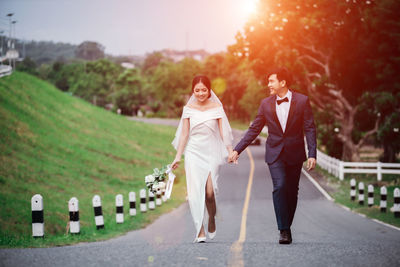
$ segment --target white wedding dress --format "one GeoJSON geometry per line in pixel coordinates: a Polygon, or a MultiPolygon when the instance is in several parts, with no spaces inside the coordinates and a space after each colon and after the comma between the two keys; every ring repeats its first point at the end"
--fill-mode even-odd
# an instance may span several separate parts
{"type": "MultiPolygon", "coordinates": [[[[232,139],[231,129],[222,106],[210,109],[205,111],[201,111],[191,107],[185,106],[183,110],[182,119],[189,118],[190,129],[189,136],[184,152],[185,158],[185,167],[187,186],[188,200],[196,231],[196,238],[208,216],[207,210],[205,204],[205,187],[209,174],[211,177],[215,197],[218,190],[217,183],[219,175],[219,169],[222,164],[226,162],[228,154],[227,145],[231,145],[232,139]],[[222,119],[223,125],[222,129],[223,135],[223,139],[221,136],[217,119],[222,119]]],[[[178,126],[177,135],[173,143],[176,149],[178,143],[181,129],[178,126]]]]}

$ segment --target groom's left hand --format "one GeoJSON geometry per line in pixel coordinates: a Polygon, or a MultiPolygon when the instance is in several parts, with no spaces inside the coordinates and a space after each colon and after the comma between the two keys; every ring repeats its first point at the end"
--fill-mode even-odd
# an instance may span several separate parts
{"type": "Polygon", "coordinates": [[[315,168],[316,163],[316,159],[314,158],[309,158],[307,162],[307,170],[309,171],[315,168]]]}

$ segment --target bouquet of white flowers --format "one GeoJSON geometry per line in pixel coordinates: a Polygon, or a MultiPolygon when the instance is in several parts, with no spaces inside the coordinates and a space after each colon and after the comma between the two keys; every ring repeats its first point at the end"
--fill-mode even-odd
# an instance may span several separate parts
{"type": "Polygon", "coordinates": [[[153,174],[148,175],[145,177],[145,181],[146,185],[149,189],[149,190],[155,194],[158,192],[163,192],[161,191],[166,190],[165,194],[167,198],[170,198],[171,191],[175,176],[172,172],[170,165],[166,165],[160,169],[157,168],[153,169],[153,174]],[[167,179],[168,176],[168,181],[167,179]]]}

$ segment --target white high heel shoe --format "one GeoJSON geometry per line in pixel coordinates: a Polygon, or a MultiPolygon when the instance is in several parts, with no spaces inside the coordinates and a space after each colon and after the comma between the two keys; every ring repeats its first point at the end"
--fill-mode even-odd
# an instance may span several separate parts
{"type": "MultiPolygon", "coordinates": [[[[210,239],[214,239],[216,235],[216,224],[215,226],[215,231],[211,233],[212,232],[208,232],[208,235],[210,239]]],[[[214,220],[215,222],[215,218],[214,216],[214,220]]]]}
{"type": "Polygon", "coordinates": [[[216,230],[212,233],[209,232],[208,235],[210,239],[214,239],[216,235],[216,230]]]}
{"type": "Polygon", "coordinates": [[[205,243],[206,239],[206,237],[198,237],[192,242],[195,243],[205,243]]]}

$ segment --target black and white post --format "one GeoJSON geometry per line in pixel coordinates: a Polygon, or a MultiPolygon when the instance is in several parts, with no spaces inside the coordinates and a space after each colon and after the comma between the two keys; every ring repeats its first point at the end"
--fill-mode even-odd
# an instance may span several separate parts
{"type": "Polygon", "coordinates": [[[79,210],[78,199],[75,197],[73,197],[69,200],[68,205],[69,209],[70,225],[69,229],[71,234],[79,234],[80,232],[79,212],[79,210]]]}
{"type": "Polygon", "coordinates": [[[165,190],[166,192],[165,188],[163,189],[162,190],[162,201],[165,202],[167,201],[167,197],[165,195],[165,190]]]}
{"type": "Polygon", "coordinates": [[[130,207],[129,212],[130,216],[135,216],[137,214],[136,209],[136,196],[135,192],[130,192],[129,195],[129,199],[130,207]]]}
{"type": "Polygon", "coordinates": [[[396,218],[400,218],[400,192],[399,188],[395,188],[394,193],[394,205],[393,207],[394,215],[396,218]]]}
{"type": "Polygon", "coordinates": [[[364,184],[363,182],[359,182],[359,186],[358,187],[359,191],[359,195],[358,197],[359,203],[360,205],[364,205],[364,184]]]}
{"type": "Polygon", "coordinates": [[[123,198],[122,194],[118,194],[117,196],[116,194],[116,223],[120,223],[119,224],[124,222],[123,205],[123,198]]]}
{"type": "Polygon", "coordinates": [[[374,204],[374,186],[370,184],[369,186],[368,184],[368,207],[372,207],[374,204]]]}
{"type": "Polygon", "coordinates": [[[147,207],[146,200],[147,199],[146,195],[146,191],[145,189],[141,189],[140,192],[140,210],[142,213],[147,211],[147,207]]]}
{"type": "Polygon", "coordinates": [[[387,210],[387,190],[385,186],[382,186],[380,189],[380,196],[381,194],[380,203],[380,208],[381,212],[386,212],[387,210]]]}
{"type": "Polygon", "coordinates": [[[350,196],[352,201],[355,201],[356,195],[356,181],[353,177],[350,181],[351,188],[350,192],[350,196]]]}
{"type": "Polygon", "coordinates": [[[152,193],[149,189],[148,194],[149,192],[149,208],[150,210],[154,210],[155,208],[155,197],[153,193],[153,191],[152,193]]]}
{"type": "Polygon", "coordinates": [[[32,219],[32,233],[34,238],[43,238],[44,236],[44,221],[43,202],[43,198],[40,194],[36,194],[32,197],[31,201],[32,219]]]}
{"type": "Polygon", "coordinates": [[[156,204],[157,206],[161,206],[162,204],[161,196],[161,192],[159,189],[156,194],[156,204]]]}
{"type": "Polygon", "coordinates": [[[94,211],[95,220],[96,228],[97,230],[105,228],[104,227],[104,220],[102,212],[101,200],[100,196],[96,195],[95,195],[92,200],[94,211]]]}

